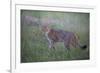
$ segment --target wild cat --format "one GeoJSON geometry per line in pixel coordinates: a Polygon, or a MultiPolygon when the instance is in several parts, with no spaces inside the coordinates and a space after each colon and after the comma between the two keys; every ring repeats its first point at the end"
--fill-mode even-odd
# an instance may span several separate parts
{"type": "Polygon", "coordinates": [[[54,44],[58,42],[63,42],[66,49],[67,48],[69,51],[71,46],[76,47],[78,47],[84,49],[88,47],[85,45],[81,46],[79,42],[79,38],[78,37],[75,33],[67,31],[61,30],[52,29],[47,26],[43,26],[42,29],[45,33],[45,35],[49,43],[49,48],[55,48],[54,44]]]}

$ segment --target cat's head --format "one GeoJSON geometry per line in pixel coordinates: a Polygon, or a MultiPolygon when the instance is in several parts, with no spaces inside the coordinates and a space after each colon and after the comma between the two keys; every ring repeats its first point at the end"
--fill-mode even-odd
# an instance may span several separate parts
{"type": "Polygon", "coordinates": [[[42,27],[42,31],[45,32],[49,32],[50,29],[48,25],[43,25],[42,27]]]}

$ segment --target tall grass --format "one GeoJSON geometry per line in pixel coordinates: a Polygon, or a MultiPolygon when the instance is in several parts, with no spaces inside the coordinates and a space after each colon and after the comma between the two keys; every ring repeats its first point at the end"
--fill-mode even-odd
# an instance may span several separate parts
{"type": "Polygon", "coordinates": [[[85,50],[81,50],[80,48],[71,48],[71,50],[69,53],[68,50],[64,47],[63,43],[59,43],[55,44],[56,48],[55,49],[51,48],[52,49],[48,48],[48,43],[45,37],[41,31],[38,29],[40,28],[34,27],[25,26],[24,28],[23,26],[23,29],[21,33],[22,33],[21,36],[21,62],[35,62],[50,61],[54,61],[69,60],[78,60],[89,59],[89,51],[85,50]]]}

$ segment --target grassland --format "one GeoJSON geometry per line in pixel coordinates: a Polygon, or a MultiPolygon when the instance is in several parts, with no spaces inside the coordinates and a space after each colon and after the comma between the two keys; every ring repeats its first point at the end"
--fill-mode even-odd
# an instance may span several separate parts
{"type": "Polygon", "coordinates": [[[21,13],[21,61],[22,63],[37,62],[54,61],[63,61],[67,60],[65,61],[74,60],[84,60],[89,59],[89,14],[85,13],[69,13],[53,12],[38,11],[26,10],[22,10],[21,13]],[[52,24],[54,25],[49,25],[52,27],[50,28],[58,29],[62,29],[62,30],[74,32],[78,34],[80,38],[80,42],[87,45],[88,46],[86,50],[83,50],[79,48],[76,48],[72,47],[70,52],[69,53],[65,47],[64,47],[63,43],[60,42],[54,45],[57,47],[54,50],[53,48],[51,49],[48,48],[48,43],[44,34],[41,30],[41,25],[44,23],[38,20],[34,21],[33,19],[34,22],[31,22],[31,20],[25,19],[25,16],[29,16],[34,17],[38,19],[41,19],[49,17],[49,18],[56,19],[59,21],[63,22],[61,23],[57,22],[57,23],[52,24]],[[64,19],[63,20],[63,21],[60,20],[64,19]]]}

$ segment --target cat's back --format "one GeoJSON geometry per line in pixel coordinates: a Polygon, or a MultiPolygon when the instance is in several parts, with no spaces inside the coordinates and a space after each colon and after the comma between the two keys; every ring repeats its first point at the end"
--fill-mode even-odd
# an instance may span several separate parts
{"type": "Polygon", "coordinates": [[[50,34],[49,32],[49,36],[52,36],[54,38],[60,40],[58,41],[63,41],[64,39],[68,39],[74,34],[71,32],[58,29],[51,29],[50,34]]]}
{"type": "Polygon", "coordinates": [[[72,33],[74,32],[64,31],[66,30],[62,30],[58,29],[60,30],[55,30],[53,31],[60,35],[66,36],[74,34],[72,33]]]}

